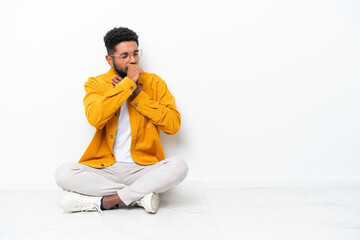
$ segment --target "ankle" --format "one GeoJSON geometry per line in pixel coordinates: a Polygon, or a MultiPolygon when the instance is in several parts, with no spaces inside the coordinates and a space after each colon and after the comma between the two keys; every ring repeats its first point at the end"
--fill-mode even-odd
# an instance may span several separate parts
{"type": "Polygon", "coordinates": [[[114,195],[106,196],[104,196],[101,200],[101,208],[105,210],[109,210],[110,209],[114,206],[123,202],[121,200],[116,193],[115,195],[114,195]]]}
{"type": "Polygon", "coordinates": [[[102,197],[101,202],[101,210],[108,210],[112,207],[108,200],[106,200],[106,197],[102,197]]]}

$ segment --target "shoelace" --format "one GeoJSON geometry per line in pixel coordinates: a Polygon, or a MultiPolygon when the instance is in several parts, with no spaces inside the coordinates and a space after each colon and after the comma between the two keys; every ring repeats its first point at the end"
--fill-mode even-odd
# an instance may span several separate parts
{"type": "Polygon", "coordinates": [[[93,209],[95,209],[99,214],[100,215],[104,214],[103,213],[103,212],[98,204],[94,204],[93,209]]]}
{"type": "Polygon", "coordinates": [[[81,209],[81,212],[84,213],[88,212],[89,211],[96,210],[101,216],[103,213],[103,212],[98,204],[92,203],[93,202],[83,201],[77,201],[77,205],[76,203],[75,208],[81,209]]]}

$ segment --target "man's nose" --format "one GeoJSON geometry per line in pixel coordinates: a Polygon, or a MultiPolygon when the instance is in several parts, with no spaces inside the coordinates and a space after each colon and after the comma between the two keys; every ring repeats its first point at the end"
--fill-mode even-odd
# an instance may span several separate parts
{"type": "Polygon", "coordinates": [[[136,64],[136,60],[134,55],[130,55],[130,62],[128,63],[132,64],[136,64]]]}

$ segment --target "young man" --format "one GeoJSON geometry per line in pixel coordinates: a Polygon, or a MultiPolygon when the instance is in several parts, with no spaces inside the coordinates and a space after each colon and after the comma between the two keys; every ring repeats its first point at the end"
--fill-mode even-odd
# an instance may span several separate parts
{"type": "Polygon", "coordinates": [[[128,206],[136,204],[144,208],[147,212],[156,213],[159,206],[159,193],[167,191],[185,179],[188,169],[185,161],[179,158],[165,158],[159,136],[160,130],[168,134],[174,134],[180,129],[181,117],[175,106],[175,99],[167,88],[166,83],[157,75],[144,72],[138,63],[142,51],[138,49],[138,35],[128,28],[121,27],[112,29],[105,35],[104,40],[107,51],[106,60],[112,68],[106,73],[89,79],[85,84],[86,94],[84,98],[85,113],[89,123],[96,128],[96,132],[89,146],[78,163],[65,163],[58,168],[56,174],[56,180],[59,187],[70,192],[62,198],[61,205],[66,212],[91,211],[100,211],[110,209],[115,207],[122,203],[128,206]]]}

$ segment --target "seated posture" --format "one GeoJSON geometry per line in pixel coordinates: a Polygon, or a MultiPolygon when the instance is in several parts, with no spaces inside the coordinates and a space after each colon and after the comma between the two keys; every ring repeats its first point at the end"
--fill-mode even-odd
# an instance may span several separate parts
{"type": "Polygon", "coordinates": [[[90,77],[85,84],[85,91],[84,104],[86,116],[90,124],[96,128],[96,132],[90,144],[78,163],[65,163],[58,168],[56,174],[56,181],[59,187],[69,192],[63,198],[60,203],[63,209],[68,212],[91,211],[100,211],[115,208],[120,204],[128,206],[137,205],[143,207],[148,213],[156,213],[159,206],[159,194],[170,189],[184,180],[187,174],[188,168],[184,160],[175,157],[165,158],[160,139],[160,130],[168,134],[174,134],[180,129],[181,117],[175,106],[175,99],[168,89],[165,82],[157,75],[144,72],[139,65],[139,58],[142,52],[138,48],[138,35],[130,29],[121,27],[112,29],[105,35],[104,40],[107,51],[106,59],[111,68],[107,73],[94,77],[90,77]]]}

